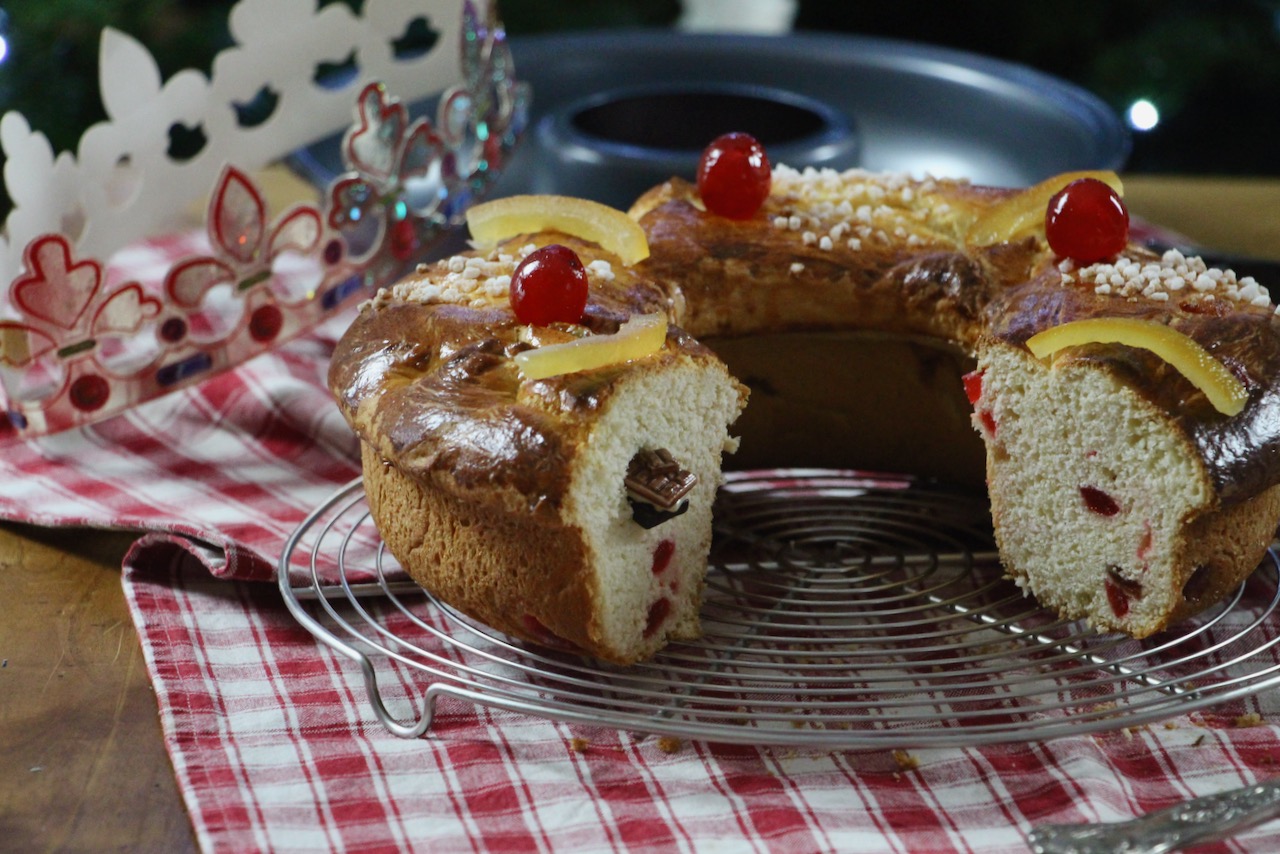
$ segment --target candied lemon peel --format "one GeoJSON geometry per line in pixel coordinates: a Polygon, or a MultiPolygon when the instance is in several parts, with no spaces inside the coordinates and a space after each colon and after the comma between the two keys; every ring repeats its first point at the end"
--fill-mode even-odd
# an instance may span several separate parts
{"type": "Polygon", "coordinates": [[[1236,415],[1243,409],[1248,397],[1247,388],[1224,365],[1197,342],[1186,335],[1164,324],[1150,320],[1114,317],[1081,319],[1043,330],[1027,340],[1025,344],[1035,357],[1044,358],[1065,348],[1092,343],[1118,343],[1151,351],[1168,363],[1205,394],[1210,403],[1220,412],[1228,416],[1236,415]]]}
{"type": "Polygon", "coordinates": [[[984,246],[1017,240],[1033,235],[1043,238],[1045,213],[1049,202],[1055,194],[1074,181],[1086,178],[1097,179],[1109,185],[1123,198],[1124,192],[1123,184],[1116,172],[1104,170],[1068,172],[1054,176],[1010,196],[983,212],[966,230],[965,241],[972,246],[984,246]]]}
{"type": "Polygon", "coordinates": [[[520,372],[525,379],[533,380],[598,368],[642,358],[660,350],[666,339],[668,324],[665,314],[634,315],[621,325],[617,332],[610,334],[592,335],[566,342],[544,346],[518,353],[514,358],[520,372]]]}
{"type": "Polygon", "coordinates": [[[649,248],[645,233],[639,224],[621,211],[591,200],[557,195],[517,195],[496,199],[473,206],[466,211],[466,219],[473,240],[481,246],[493,246],[503,240],[519,235],[554,230],[595,243],[614,255],[627,267],[648,258],[649,248]]]}

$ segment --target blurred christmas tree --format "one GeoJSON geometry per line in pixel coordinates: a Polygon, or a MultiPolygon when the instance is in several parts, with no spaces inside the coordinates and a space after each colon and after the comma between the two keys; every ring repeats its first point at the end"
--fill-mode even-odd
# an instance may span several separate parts
{"type": "MultiPolygon", "coordinates": [[[[231,44],[226,19],[235,0],[11,0],[0,5],[0,112],[17,109],[35,129],[45,134],[56,151],[73,151],[84,129],[105,118],[97,85],[100,32],[107,25],[130,35],[148,47],[165,78],[187,67],[208,72],[216,53],[231,44]]],[[[632,2],[599,2],[595,0],[517,0],[501,3],[505,24],[512,33],[582,28],[662,25],[672,23],[680,12],[679,0],[636,0],[632,2]]],[[[341,1],[359,12],[364,0],[319,0],[318,7],[341,1]]],[[[10,202],[0,186],[0,217],[7,213],[10,202]]]]}
{"type": "MultiPolygon", "coordinates": [[[[1136,134],[1130,170],[1280,175],[1280,0],[1081,0],[1029,3],[1024,0],[943,3],[903,0],[890,3],[839,3],[828,0],[800,0],[796,28],[847,32],[939,44],[1019,62],[1062,77],[1097,93],[1121,115],[1143,98],[1160,111],[1159,126],[1136,134]]],[[[215,54],[229,44],[226,19],[232,0],[0,0],[0,32],[8,49],[0,63],[0,111],[17,109],[60,150],[73,150],[83,130],[104,117],[96,85],[100,30],[108,25],[134,36],[149,48],[166,77],[186,67],[208,71],[215,54]]],[[[504,21],[511,35],[577,29],[671,25],[681,15],[681,0],[499,0],[504,21]]],[[[359,11],[364,0],[317,0],[320,6],[342,1],[359,11]]],[[[9,206],[0,191],[0,216],[9,206]]]]}
{"type": "Polygon", "coordinates": [[[73,149],[83,129],[104,117],[97,85],[99,37],[103,27],[110,26],[130,34],[149,47],[166,77],[186,67],[208,68],[215,53],[230,42],[225,22],[229,3],[216,0],[25,0],[0,7],[0,30],[8,49],[0,69],[0,109],[22,111],[34,128],[46,134],[57,151],[73,149]]]}

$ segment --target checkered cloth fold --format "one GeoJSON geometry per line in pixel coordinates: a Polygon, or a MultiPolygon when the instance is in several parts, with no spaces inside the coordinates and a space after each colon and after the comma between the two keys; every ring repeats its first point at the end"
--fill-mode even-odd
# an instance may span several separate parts
{"type": "MultiPolygon", "coordinates": [[[[231,372],[96,426],[37,440],[0,439],[0,517],[43,525],[127,528],[142,533],[125,560],[123,583],[156,689],[165,737],[199,843],[206,851],[719,851],[1000,852],[1025,850],[1025,831],[1044,821],[1110,821],[1268,777],[1280,750],[1276,696],[1259,697],[1138,729],[1060,739],[1044,744],[835,752],[682,742],[569,725],[443,698],[428,736],[410,741],[388,734],[368,706],[358,666],[320,644],[292,618],[270,579],[286,538],[317,505],[358,473],[357,445],[323,387],[328,355],[347,318],[339,318],[313,334],[231,372]]],[[[382,681],[389,702],[416,705],[426,691],[422,675],[391,664],[382,681]]],[[[1264,825],[1219,850],[1280,851],[1280,830],[1264,825]]]]}

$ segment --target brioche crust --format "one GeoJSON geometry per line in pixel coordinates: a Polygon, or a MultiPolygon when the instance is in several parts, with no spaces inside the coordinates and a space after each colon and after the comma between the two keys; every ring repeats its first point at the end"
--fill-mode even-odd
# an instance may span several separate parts
{"type": "MultiPolygon", "coordinates": [[[[651,253],[639,269],[665,287],[680,311],[677,323],[697,338],[741,336],[762,332],[861,329],[887,333],[931,336],[972,348],[986,327],[983,310],[1003,281],[1024,281],[1037,258],[1034,243],[1004,244],[974,253],[967,251],[961,236],[984,200],[1001,198],[1001,191],[980,192],[964,184],[944,183],[910,193],[911,203],[901,203],[902,190],[920,185],[902,183],[894,207],[886,191],[879,195],[874,214],[883,221],[877,226],[863,225],[866,237],[828,225],[840,235],[827,246],[815,232],[842,215],[837,213],[794,214],[793,210],[822,211],[833,202],[803,201],[784,193],[771,196],[757,217],[741,223],[706,213],[698,204],[695,186],[675,178],[642,197],[631,210],[648,233],[651,253]]],[[[854,222],[862,207],[850,206],[854,222]]],[[[870,175],[866,187],[881,187],[870,175]]]]}
{"type": "Polygon", "coordinates": [[[594,625],[580,616],[593,614],[586,549],[579,530],[522,513],[505,512],[485,503],[465,500],[442,489],[426,487],[383,459],[369,444],[363,444],[363,479],[370,511],[388,548],[415,581],[445,602],[493,629],[552,646],[590,648],[594,625]]]}

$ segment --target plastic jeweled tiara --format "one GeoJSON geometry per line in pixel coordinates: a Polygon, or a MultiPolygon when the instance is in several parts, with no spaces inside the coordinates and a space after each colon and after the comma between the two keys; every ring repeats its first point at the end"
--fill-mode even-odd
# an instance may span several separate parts
{"type": "Polygon", "coordinates": [[[361,15],[338,3],[316,10],[315,0],[241,0],[229,13],[234,45],[217,55],[210,76],[186,70],[163,83],[148,50],[127,36],[107,28],[101,42],[100,81],[108,120],[85,131],[76,154],[54,157],[46,139],[12,111],[0,120],[6,184],[14,205],[0,241],[0,273],[8,284],[8,304],[0,304],[0,381],[8,418],[18,435],[36,436],[88,424],[207,378],[286,342],[411,268],[496,178],[527,120],[529,90],[516,79],[505,35],[493,12],[459,0],[365,0],[361,15]],[[344,168],[315,203],[299,203],[273,215],[253,176],[260,167],[349,125],[340,145],[344,168]],[[208,196],[203,229],[172,231],[192,199],[208,196]],[[393,91],[410,100],[440,95],[435,120],[413,119],[393,91]],[[202,139],[198,153],[176,159],[167,143],[181,130],[202,139]],[[409,31],[433,35],[429,49],[401,50],[409,31]],[[338,84],[317,74],[321,67],[346,69],[338,84]],[[268,117],[250,118],[249,105],[267,106],[268,117]]]}

